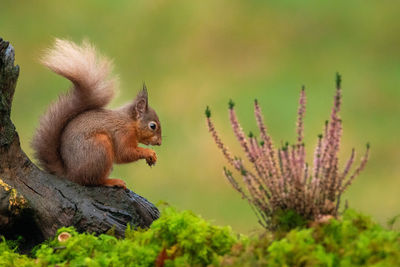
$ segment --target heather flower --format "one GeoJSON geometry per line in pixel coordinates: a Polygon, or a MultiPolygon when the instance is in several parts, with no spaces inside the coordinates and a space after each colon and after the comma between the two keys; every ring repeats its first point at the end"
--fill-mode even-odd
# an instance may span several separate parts
{"type": "Polygon", "coordinates": [[[326,216],[338,216],[341,196],[365,167],[368,160],[369,150],[369,143],[358,167],[351,171],[355,158],[355,152],[353,148],[350,156],[345,165],[343,171],[340,171],[338,154],[339,152],[342,133],[342,122],[339,116],[342,98],[341,89],[341,77],[337,73],[336,80],[336,92],[330,118],[325,124],[323,134],[318,135],[317,143],[314,153],[314,158],[312,168],[306,161],[306,152],[304,142],[304,118],[306,110],[306,95],[304,85],[300,93],[296,127],[297,141],[292,145],[286,142],[276,149],[264,122],[261,109],[256,99],[254,103],[254,111],[257,124],[260,132],[258,141],[256,136],[252,133],[246,136],[238,120],[232,99],[229,103],[229,118],[234,133],[254,169],[246,167],[240,158],[234,157],[221,140],[211,119],[211,110],[207,107],[206,114],[208,128],[214,140],[231,166],[242,175],[243,183],[239,183],[228,168],[224,166],[224,175],[236,191],[240,193],[243,199],[247,200],[259,219],[260,224],[269,229],[273,229],[272,219],[274,215],[282,211],[291,210],[309,220],[317,220],[326,216]]]}

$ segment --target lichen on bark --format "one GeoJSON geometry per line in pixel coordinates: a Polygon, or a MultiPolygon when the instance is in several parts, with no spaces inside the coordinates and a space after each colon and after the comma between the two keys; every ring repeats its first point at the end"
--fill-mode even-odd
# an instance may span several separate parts
{"type": "Polygon", "coordinates": [[[0,178],[0,190],[4,190],[8,196],[8,200],[9,204],[8,207],[8,211],[13,215],[18,215],[20,214],[22,210],[26,208],[28,203],[26,199],[14,188],[8,184],[6,183],[0,178]]]}

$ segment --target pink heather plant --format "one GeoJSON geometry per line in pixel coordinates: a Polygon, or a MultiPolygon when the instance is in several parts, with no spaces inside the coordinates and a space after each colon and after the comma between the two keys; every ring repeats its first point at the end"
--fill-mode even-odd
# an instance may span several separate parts
{"type": "Polygon", "coordinates": [[[304,86],[301,91],[297,116],[297,139],[294,145],[285,144],[276,150],[267,130],[266,126],[263,121],[262,112],[257,100],[254,104],[256,121],[260,131],[260,143],[252,133],[246,137],[236,115],[233,102],[229,101],[229,117],[234,132],[248,159],[253,166],[253,170],[249,170],[240,158],[234,157],[220,139],[211,120],[211,112],[207,106],[206,112],[207,122],[210,133],[230,165],[235,169],[240,172],[246,189],[241,186],[233,176],[231,171],[224,167],[224,174],[235,190],[239,192],[243,198],[247,200],[259,218],[260,224],[267,228],[273,228],[271,221],[277,212],[292,210],[307,220],[320,220],[324,215],[337,216],[341,195],[364,168],[368,160],[369,144],[359,166],[350,175],[350,171],[355,159],[355,150],[353,149],[349,158],[342,171],[339,170],[339,162],[338,155],[342,131],[342,122],[338,114],[341,106],[341,77],[337,73],[336,82],[336,92],[330,120],[325,122],[324,134],[319,135],[314,154],[313,169],[306,162],[306,153],[303,141],[304,128],[303,121],[305,113],[306,98],[304,86]]]}

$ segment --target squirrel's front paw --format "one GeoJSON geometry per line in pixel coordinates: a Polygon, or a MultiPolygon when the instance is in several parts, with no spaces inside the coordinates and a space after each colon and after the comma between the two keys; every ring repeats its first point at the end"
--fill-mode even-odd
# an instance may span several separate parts
{"type": "Polygon", "coordinates": [[[146,157],[146,161],[149,166],[151,166],[155,164],[157,160],[157,157],[155,151],[151,150],[149,150],[149,152],[147,156],[146,157]]]}

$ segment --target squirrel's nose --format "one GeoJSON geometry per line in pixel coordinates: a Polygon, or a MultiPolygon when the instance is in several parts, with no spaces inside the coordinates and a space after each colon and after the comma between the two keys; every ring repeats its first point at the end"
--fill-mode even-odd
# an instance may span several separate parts
{"type": "Polygon", "coordinates": [[[152,142],[152,145],[156,145],[160,146],[161,145],[161,141],[162,141],[160,137],[156,136],[153,136],[152,140],[151,144],[152,142]]]}

